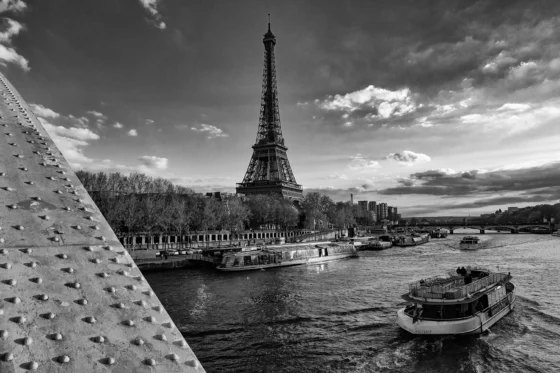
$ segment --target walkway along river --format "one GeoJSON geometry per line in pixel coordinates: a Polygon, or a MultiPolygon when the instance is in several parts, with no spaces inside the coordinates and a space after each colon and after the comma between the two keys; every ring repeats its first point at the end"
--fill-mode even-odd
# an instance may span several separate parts
{"type": "Polygon", "coordinates": [[[560,239],[546,235],[488,233],[481,236],[483,248],[474,252],[458,250],[461,233],[411,248],[393,248],[378,252],[360,252],[360,257],[313,266],[303,266],[245,273],[225,273],[203,268],[145,273],[147,278],[208,372],[549,372],[560,371],[560,293],[558,289],[558,274],[560,270],[560,239]],[[491,333],[477,337],[415,337],[399,329],[395,323],[395,311],[405,304],[399,296],[407,290],[407,282],[430,275],[445,274],[446,270],[474,263],[481,264],[511,272],[518,289],[518,302],[515,310],[491,328],[491,333]]]}

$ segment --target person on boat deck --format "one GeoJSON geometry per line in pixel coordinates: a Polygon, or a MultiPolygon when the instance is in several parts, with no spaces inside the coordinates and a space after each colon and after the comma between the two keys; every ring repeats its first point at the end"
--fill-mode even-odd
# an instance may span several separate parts
{"type": "Polygon", "coordinates": [[[472,283],[472,277],[470,273],[469,273],[465,275],[464,280],[465,285],[468,284],[472,283]]]}

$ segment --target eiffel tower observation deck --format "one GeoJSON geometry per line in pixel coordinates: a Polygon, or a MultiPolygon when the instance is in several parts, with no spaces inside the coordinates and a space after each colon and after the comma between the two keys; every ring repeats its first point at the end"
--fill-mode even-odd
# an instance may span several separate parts
{"type": "Polygon", "coordinates": [[[268,30],[263,39],[265,50],[261,104],[258,129],[256,143],[252,146],[253,152],[250,162],[242,182],[237,184],[236,193],[247,195],[264,194],[273,194],[282,196],[287,199],[298,200],[303,200],[303,187],[297,183],[292,171],[287,155],[288,149],[285,145],[281,127],[275,67],[274,47],[276,43],[276,39],[270,28],[270,22],[268,22],[268,30]]]}
{"type": "Polygon", "coordinates": [[[126,250],[122,246],[107,222],[40,122],[8,80],[0,73],[0,349],[0,372],[194,372],[205,372],[196,357],[126,250]]]}

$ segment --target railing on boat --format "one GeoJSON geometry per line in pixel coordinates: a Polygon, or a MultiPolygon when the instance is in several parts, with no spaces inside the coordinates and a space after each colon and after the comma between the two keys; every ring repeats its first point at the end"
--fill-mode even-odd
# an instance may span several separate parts
{"type": "Polygon", "coordinates": [[[464,284],[464,277],[460,276],[454,276],[450,278],[445,278],[441,276],[436,276],[415,282],[409,285],[409,294],[414,297],[434,299],[459,299],[467,297],[467,293],[471,295],[484,288],[494,283],[508,279],[508,274],[504,273],[492,273],[484,277],[469,284],[464,284]]]}

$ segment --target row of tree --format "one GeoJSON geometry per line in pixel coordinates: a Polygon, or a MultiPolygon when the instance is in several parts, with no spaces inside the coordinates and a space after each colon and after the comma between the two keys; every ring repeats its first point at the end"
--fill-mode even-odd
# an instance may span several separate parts
{"type": "Polygon", "coordinates": [[[526,207],[511,211],[507,210],[502,212],[501,209],[492,214],[481,217],[481,222],[487,223],[504,224],[544,223],[549,222],[554,219],[556,223],[560,223],[560,203],[552,205],[546,204],[526,207]]]}
{"type": "Polygon", "coordinates": [[[248,198],[230,197],[219,199],[195,193],[191,189],[175,185],[168,180],[137,173],[126,175],[118,173],[94,173],[78,170],[77,175],[115,232],[121,236],[172,234],[182,238],[190,233],[207,232],[211,230],[226,230],[233,233],[248,229],[271,228],[286,231],[297,228],[322,229],[333,227],[341,229],[356,224],[356,217],[360,218],[360,209],[348,203],[335,203],[329,197],[315,193],[307,193],[301,203],[294,203],[278,196],[258,195],[248,198]]]}

